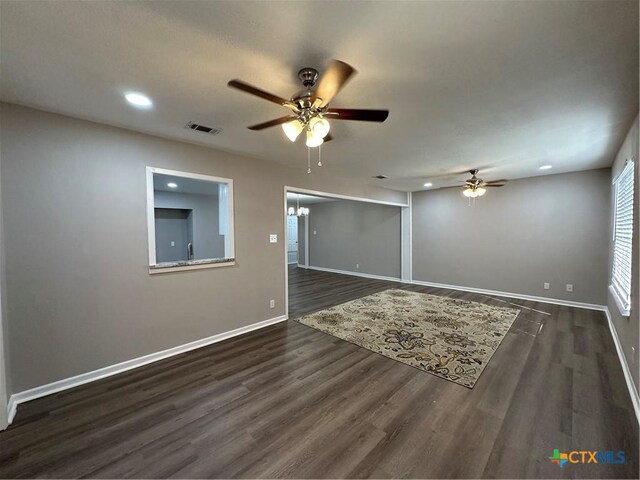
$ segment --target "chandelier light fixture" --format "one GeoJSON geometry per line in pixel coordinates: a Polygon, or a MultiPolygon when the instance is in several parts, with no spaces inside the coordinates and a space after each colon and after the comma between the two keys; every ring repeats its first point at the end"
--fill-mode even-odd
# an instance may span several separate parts
{"type": "Polygon", "coordinates": [[[300,200],[300,196],[301,195],[297,194],[297,208],[291,207],[288,208],[287,214],[290,216],[308,216],[310,212],[310,209],[306,207],[300,207],[299,198],[300,200]]]}

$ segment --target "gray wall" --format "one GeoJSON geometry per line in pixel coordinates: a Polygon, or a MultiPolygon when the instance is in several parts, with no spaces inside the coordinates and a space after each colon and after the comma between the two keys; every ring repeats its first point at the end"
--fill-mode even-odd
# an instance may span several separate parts
{"type": "Polygon", "coordinates": [[[218,194],[205,195],[201,194],[191,194],[162,191],[155,191],[155,208],[185,209],[192,210],[194,257],[194,259],[202,259],[221,258],[225,257],[224,246],[224,236],[219,234],[218,194]]]}
{"type": "Polygon", "coordinates": [[[315,266],[341,270],[399,278],[401,267],[401,209],[397,207],[354,201],[341,200],[336,202],[319,203],[310,205],[309,226],[309,244],[310,266],[315,266]]]}
{"type": "MultiPolygon", "coordinates": [[[[634,240],[632,256],[632,279],[631,312],[630,317],[622,317],[612,295],[607,291],[607,304],[623,350],[637,389],[640,389],[638,360],[639,350],[639,339],[640,333],[639,329],[640,311],[639,305],[640,289],[639,273],[640,253],[640,233],[639,229],[640,219],[640,179],[638,174],[639,154],[639,122],[637,117],[617,155],[611,170],[610,183],[614,180],[624,167],[626,159],[633,157],[636,162],[634,184],[634,225],[633,234],[634,240]],[[632,346],[636,351],[635,358],[633,358],[632,346]]],[[[613,250],[611,242],[609,258],[609,280],[611,275],[613,250]]],[[[612,240],[613,234],[613,211],[611,211],[611,228],[608,239],[612,240]]],[[[611,196],[613,200],[613,191],[611,196]]]]}
{"type": "Polygon", "coordinates": [[[604,305],[606,300],[610,212],[610,169],[553,175],[511,181],[504,187],[491,189],[470,208],[459,187],[413,193],[413,279],[417,280],[604,305]],[[574,293],[567,293],[564,286],[569,283],[574,285],[574,293]],[[543,290],[543,282],[551,283],[550,290],[543,290]]]}
{"type": "Polygon", "coordinates": [[[8,315],[12,393],[138,357],[284,314],[285,259],[283,198],[285,185],[396,202],[406,202],[406,194],[331,176],[325,167],[307,176],[305,159],[301,158],[300,169],[287,168],[274,162],[255,159],[8,104],[2,104],[1,179],[5,234],[8,315]],[[146,207],[146,165],[234,179],[236,265],[202,270],[148,275],[146,207]],[[271,245],[268,240],[269,233],[278,233],[279,242],[271,245]],[[275,299],[276,308],[269,309],[269,299],[275,299]]]}

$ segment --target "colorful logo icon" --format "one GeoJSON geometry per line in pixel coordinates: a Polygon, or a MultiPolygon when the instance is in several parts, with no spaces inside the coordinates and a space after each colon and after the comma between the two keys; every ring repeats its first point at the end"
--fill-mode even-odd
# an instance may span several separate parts
{"type": "Polygon", "coordinates": [[[568,455],[565,453],[560,453],[559,449],[554,449],[553,454],[549,459],[554,463],[558,464],[561,469],[568,461],[568,455]]]}

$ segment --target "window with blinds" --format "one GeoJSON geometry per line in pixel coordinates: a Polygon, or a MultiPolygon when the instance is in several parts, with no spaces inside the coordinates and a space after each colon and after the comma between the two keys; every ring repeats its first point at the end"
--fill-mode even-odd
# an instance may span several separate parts
{"type": "Polygon", "coordinates": [[[629,159],[623,170],[614,182],[614,209],[613,260],[612,275],[610,289],[622,315],[629,316],[632,273],[633,212],[634,180],[634,161],[629,159]]]}

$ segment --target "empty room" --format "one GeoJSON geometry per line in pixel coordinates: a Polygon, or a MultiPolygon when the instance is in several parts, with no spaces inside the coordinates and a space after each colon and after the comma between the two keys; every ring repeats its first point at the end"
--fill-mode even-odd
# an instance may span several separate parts
{"type": "Polygon", "coordinates": [[[0,478],[640,478],[640,357],[639,0],[428,1],[0,0],[0,478]]]}

